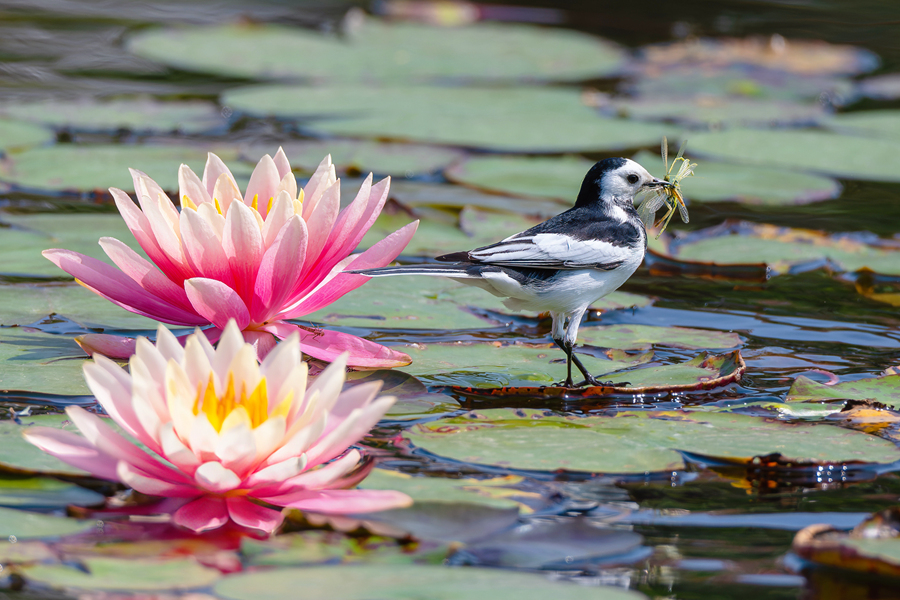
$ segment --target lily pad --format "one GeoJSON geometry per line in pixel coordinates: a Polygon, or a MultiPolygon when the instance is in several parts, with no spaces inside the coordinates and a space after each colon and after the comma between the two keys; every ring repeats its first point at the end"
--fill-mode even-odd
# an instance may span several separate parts
{"type": "Polygon", "coordinates": [[[65,429],[71,431],[77,431],[76,427],[71,423],[65,415],[46,414],[20,418],[22,425],[10,420],[0,421],[0,438],[3,442],[0,446],[0,466],[13,472],[31,474],[37,473],[53,475],[87,475],[85,471],[75,468],[44,452],[29,442],[23,437],[22,432],[29,426],[44,426],[65,429]]]}
{"type": "MultiPolygon", "coordinates": [[[[370,172],[383,176],[411,177],[415,175],[432,173],[463,157],[462,151],[435,146],[381,142],[366,140],[347,140],[331,139],[287,143],[282,146],[294,169],[301,169],[310,173],[314,172],[324,156],[330,154],[337,169],[344,172],[366,174],[370,172]]],[[[261,156],[272,153],[271,143],[266,145],[252,146],[240,152],[246,161],[255,166],[261,156]]]]}
{"type": "Polygon", "coordinates": [[[879,377],[843,382],[832,385],[821,384],[805,376],[800,375],[793,383],[786,398],[787,402],[804,402],[838,400],[868,400],[882,403],[893,408],[900,408],[900,375],[888,375],[879,377]]]}
{"type": "Polygon", "coordinates": [[[505,193],[528,198],[548,198],[569,204],[573,204],[585,175],[594,163],[581,157],[567,156],[556,158],[544,157],[488,156],[478,156],[469,158],[454,165],[445,171],[446,177],[455,182],[498,193],[505,193]]]}
{"type": "Polygon", "coordinates": [[[835,115],[826,122],[826,126],[838,132],[853,135],[890,139],[896,141],[900,140],[900,110],[894,109],[883,110],[861,111],[835,115]]]}
{"type": "Polygon", "coordinates": [[[485,23],[451,28],[439,28],[413,23],[389,23],[367,18],[361,25],[344,36],[322,34],[312,30],[246,23],[217,26],[145,31],[131,38],[126,45],[131,52],[178,68],[234,77],[282,79],[289,78],[314,78],[318,80],[369,81],[463,78],[522,80],[574,80],[607,76],[615,72],[624,64],[625,53],[613,44],[579,32],[522,25],[485,23]]]}
{"type": "Polygon", "coordinates": [[[175,131],[187,133],[199,133],[225,129],[227,123],[216,104],[200,101],[162,102],[148,98],[120,99],[105,101],[84,98],[77,100],[47,100],[36,102],[7,103],[0,107],[0,115],[78,132],[99,132],[123,129],[135,132],[164,132],[175,131]]]}
{"type": "Polygon", "coordinates": [[[825,41],[788,39],[776,34],[769,37],[725,38],[704,38],[649,46],[643,49],[642,58],[647,64],[662,68],[680,65],[690,65],[695,68],[712,69],[733,65],[758,67],[802,75],[839,74],[851,75],[873,70],[880,62],[876,54],[860,47],[831,44],[825,41]]]}
{"type": "Polygon", "coordinates": [[[900,152],[900,140],[844,135],[822,131],[793,131],[738,129],[731,129],[726,131],[703,133],[692,133],[689,140],[691,152],[699,156],[743,164],[756,165],[781,169],[794,169],[814,172],[843,178],[882,181],[900,181],[900,169],[896,168],[895,158],[900,152]]]}
{"type": "Polygon", "coordinates": [[[309,126],[316,131],[326,134],[368,138],[409,140],[488,149],[521,152],[610,151],[657,144],[669,127],[601,117],[591,108],[583,104],[578,90],[565,88],[517,87],[487,88],[461,87],[323,85],[314,87],[267,85],[232,90],[223,94],[222,103],[234,109],[255,115],[285,118],[320,118],[309,126]]]}
{"type": "Polygon", "coordinates": [[[83,379],[82,366],[86,357],[84,353],[71,337],[47,334],[28,328],[0,328],[0,390],[6,391],[13,390],[47,394],[82,395],[90,393],[83,379]]]}
{"type": "Polygon", "coordinates": [[[474,208],[510,212],[539,217],[545,219],[555,215],[570,207],[572,201],[567,199],[565,203],[547,200],[515,197],[493,193],[485,193],[469,188],[454,185],[397,180],[391,183],[390,196],[403,205],[414,209],[419,206],[429,206],[461,209],[468,206],[474,208]]]}
{"type": "Polygon", "coordinates": [[[579,338],[581,342],[600,347],[627,350],[646,350],[655,345],[673,348],[692,349],[725,349],[739,347],[743,343],[739,335],[731,332],[679,327],[669,327],[619,324],[619,325],[584,327],[579,330],[579,338]]]}
{"type": "Polygon", "coordinates": [[[18,540],[60,537],[82,532],[95,527],[95,521],[87,521],[28,512],[16,509],[0,507],[0,531],[5,536],[9,536],[10,542],[18,540]]]}
{"type": "Polygon", "coordinates": [[[446,395],[429,392],[427,388],[414,377],[394,369],[390,369],[371,371],[357,371],[348,373],[346,387],[376,381],[382,383],[381,394],[394,396],[398,399],[385,414],[385,418],[393,420],[408,420],[428,417],[458,410],[458,404],[446,395]]]}
{"type": "Polygon", "coordinates": [[[29,147],[41,145],[52,141],[55,137],[50,130],[40,126],[25,122],[9,119],[0,118],[0,150],[6,152],[14,150],[21,150],[29,147]]]}
{"type": "Polygon", "coordinates": [[[303,531],[274,536],[266,540],[257,540],[247,537],[241,539],[241,554],[245,561],[253,566],[276,567],[296,566],[339,561],[347,562],[403,559],[405,552],[395,540],[376,537],[370,537],[366,539],[351,537],[338,532],[322,531],[303,531]]]}
{"type": "Polygon", "coordinates": [[[803,103],[784,100],[753,99],[703,96],[683,99],[662,96],[620,100],[602,106],[602,112],[621,117],[646,121],[664,121],[693,126],[711,127],[716,126],[784,126],[813,125],[825,119],[828,114],[822,106],[816,103],[803,103]]]}
{"type": "Polygon", "coordinates": [[[640,473],[683,469],[685,464],[678,450],[724,457],[745,458],[777,452],[791,459],[824,462],[859,461],[889,463],[900,459],[900,450],[893,443],[864,433],[822,424],[796,424],[741,414],[677,411],[621,412],[611,417],[547,416],[553,414],[535,410],[490,409],[460,417],[449,418],[414,426],[402,435],[415,446],[449,459],[511,469],[584,471],[602,473],[640,473]]]}
{"type": "MultiPolygon", "coordinates": [[[[697,173],[681,182],[682,191],[690,202],[711,202],[734,201],[746,204],[769,206],[804,204],[839,197],[843,187],[834,179],[795,171],[704,161],[697,168],[697,173]]],[[[632,157],[652,173],[664,174],[666,169],[660,157],[644,151],[632,157]]],[[[690,138],[689,149],[693,146],[690,138]]]]}
{"type": "Polygon", "coordinates": [[[141,591],[170,590],[182,590],[208,587],[221,578],[222,574],[218,570],[200,565],[192,558],[162,560],[149,558],[139,560],[109,557],[91,557],[78,560],[81,567],[62,564],[39,564],[21,567],[20,572],[27,580],[57,588],[67,589],[141,591]]]}
{"type": "Polygon", "coordinates": [[[318,567],[273,570],[233,575],[222,580],[213,588],[216,595],[231,600],[287,600],[296,598],[298,582],[302,582],[304,600],[333,600],[335,591],[339,589],[342,600],[367,600],[373,598],[427,598],[431,600],[544,600],[548,597],[562,596],[569,600],[637,600],[646,596],[638,593],[609,587],[587,587],[565,582],[554,582],[535,574],[489,569],[379,564],[333,567],[318,567]]]}
{"type": "Polygon", "coordinates": [[[750,256],[754,261],[766,263],[772,273],[785,273],[796,267],[803,266],[829,265],[835,271],[855,271],[864,268],[886,275],[900,275],[900,248],[888,241],[879,246],[866,243],[850,235],[841,236],[829,235],[822,232],[769,225],[730,221],[715,227],[691,233],[668,245],[669,256],[675,259],[713,263],[717,265],[745,264],[750,256]]]}
{"type": "Polygon", "coordinates": [[[0,506],[40,509],[55,508],[62,509],[69,505],[80,506],[90,506],[103,504],[106,500],[103,495],[75,484],[69,483],[46,477],[6,477],[0,479],[0,506]]]}
{"type": "Polygon", "coordinates": [[[158,325],[157,321],[127,311],[112,308],[109,301],[73,282],[50,284],[12,284],[0,285],[0,304],[3,308],[0,318],[0,326],[26,326],[46,319],[51,315],[68,319],[86,328],[97,329],[108,329],[155,330],[158,325]]]}
{"type": "Polygon", "coordinates": [[[897,535],[898,510],[895,506],[877,513],[858,525],[850,532],[840,531],[825,524],[811,525],[798,532],[793,541],[792,549],[797,555],[818,565],[830,569],[838,568],[864,573],[868,576],[875,575],[891,577],[900,577],[900,539],[897,535]]]}
{"type": "Polygon", "coordinates": [[[133,183],[128,168],[136,168],[146,173],[167,191],[178,191],[177,173],[180,164],[185,163],[197,172],[201,172],[206,161],[208,150],[214,152],[225,162],[232,165],[234,174],[238,181],[247,180],[252,169],[248,167],[243,170],[235,168],[236,150],[222,146],[207,148],[179,145],[140,146],[136,145],[108,145],[76,146],[68,144],[32,149],[10,155],[0,165],[0,179],[20,187],[35,191],[58,192],[81,192],[104,191],[111,186],[133,192],[133,183]]]}

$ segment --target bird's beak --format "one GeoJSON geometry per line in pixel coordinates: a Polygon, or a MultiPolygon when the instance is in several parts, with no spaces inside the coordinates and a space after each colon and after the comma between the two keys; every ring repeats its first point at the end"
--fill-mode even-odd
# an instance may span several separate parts
{"type": "Polygon", "coordinates": [[[662,187],[666,187],[670,188],[674,186],[674,184],[670,182],[657,178],[653,178],[652,180],[644,184],[644,187],[651,189],[656,188],[662,187]]]}

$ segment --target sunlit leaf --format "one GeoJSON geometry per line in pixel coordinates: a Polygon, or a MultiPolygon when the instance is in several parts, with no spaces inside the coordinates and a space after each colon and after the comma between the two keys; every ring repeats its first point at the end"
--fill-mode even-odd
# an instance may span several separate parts
{"type": "Polygon", "coordinates": [[[408,140],[520,152],[611,151],[656,144],[670,127],[601,117],[590,107],[583,104],[578,90],[565,88],[519,87],[487,88],[461,87],[326,85],[311,87],[279,85],[267,85],[241,88],[224,93],[221,101],[233,108],[253,115],[300,119],[320,118],[309,126],[320,133],[355,137],[408,140]]]}
{"type": "Polygon", "coordinates": [[[47,334],[28,328],[0,328],[0,390],[13,390],[52,394],[75,395],[89,394],[89,390],[84,382],[82,374],[82,365],[87,357],[71,337],[47,334]]]}
{"type": "Polygon", "coordinates": [[[900,458],[900,452],[893,443],[874,436],[829,425],[797,424],[740,414],[679,411],[651,412],[621,412],[611,417],[558,416],[534,410],[488,409],[471,414],[416,425],[403,435],[416,447],[445,458],[504,468],[549,471],[560,469],[606,473],[638,473],[685,468],[679,450],[723,457],[743,458],[779,452],[786,457],[811,461],[836,462],[853,460],[889,463],[900,458]]]}
{"type": "Polygon", "coordinates": [[[0,531],[11,539],[7,541],[14,544],[19,539],[54,538],[82,532],[95,527],[95,522],[35,513],[9,508],[0,508],[0,531]]]}
{"type": "Polygon", "coordinates": [[[741,338],[735,333],[692,328],[618,324],[620,325],[582,327],[579,331],[580,340],[584,343],[606,348],[612,348],[628,350],[645,350],[654,345],[674,348],[693,349],[722,349],[738,347],[742,344],[741,338]]]}
{"type": "Polygon", "coordinates": [[[101,504],[105,501],[105,497],[98,493],[77,485],[45,477],[7,477],[0,479],[0,506],[28,508],[64,508],[68,505],[83,506],[91,506],[101,504]]]}
{"type": "Polygon", "coordinates": [[[295,598],[301,581],[304,600],[334,600],[335,590],[339,589],[342,600],[368,600],[372,598],[426,598],[438,600],[545,600],[549,597],[561,596],[569,600],[638,600],[646,597],[639,593],[606,586],[588,587],[566,582],[553,582],[540,575],[491,569],[464,568],[449,568],[444,566],[372,565],[341,567],[315,567],[299,569],[282,569],[232,575],[219,582],[214,588],[216,595],[231,600],[287,600],[295,598]]]}
{"type": "Polygon", "coordinates": [[[893,408],[900,408],[900,375],[892,375],[841,382],[834,385],[827,385],[819,383],[805,376],[801,375],[795,379],[787,396],[787,402],[800,402],[842,400],[868,400],[882,403],[893,408]]]}
{"type": "Polygon", "coordinates": [[[522,198],[483,192],[463,186],[395,180],[391,185],[391,197],[408,207],[427,206],[444,207],[461,209],[468,206],[473,208],[504,211],[545,218],[553,216],[570,207],[573,201],[569,200],[563,203],[550,200],[522,198]]]}
{"type": "Polygon", "coordinates": [[[418,80],[433,78],[463,78],[549,80],[575,80],[609,75],[619,69],[624,61],[624,53],[611,43],[578,32],[522,25],[480,24],[450,28],[438,28],[412,23],[389,23],[368,19],[346,36],[329,35],[310,30],[272,25],[242,24],[146,31],[131,38],[128,43],[129,51],[182,69],[249,78],[310,78],[347,81],[418,80]]]}
{"type": "MultiPolygon", "coordinates": [[[[512,476],[487,479],[450,479],[441,477],[413,476],[399,472],[382,469],[376,469],[358,486],[362,489],[382,489],[402,491],[411,497],[416,502],[476,504],[500,509],[519,508],[526,508],[526,513],[531,511],[521,501],[541,501],[540,494],[516,488],[524,482],[523,478],[512,476]]],[[[378,518],[378,514],[372,514],[372,518],[378,518]]]]}

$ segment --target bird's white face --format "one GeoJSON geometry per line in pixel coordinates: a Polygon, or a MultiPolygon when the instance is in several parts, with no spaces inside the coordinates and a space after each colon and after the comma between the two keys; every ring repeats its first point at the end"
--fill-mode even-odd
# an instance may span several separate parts
{"type": "Polygon", "coordinates": [[[600,183],[601,189],[601,197],[611,200],[614,198],[621,201],[633,201],[635,195],[646,187],[653,187],[664,184],[661,180],[653,177],[643,166],[627,158],[624,165],[604,175],[600,183]]]}

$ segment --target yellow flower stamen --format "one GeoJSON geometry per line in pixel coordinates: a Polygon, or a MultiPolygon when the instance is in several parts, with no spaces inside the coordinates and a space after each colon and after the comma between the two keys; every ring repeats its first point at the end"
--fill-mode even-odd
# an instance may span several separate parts
{"type": "Polygon", "coordinates": [[[220,215],[224,215],[220,204],[217,198],[213,198],[214,203],[217,211],[220,215]]]}
{"type": "Polygon", "coordinates": [[[297,200],[299,202],[302,204],[304,202],[305,194],[304,190],[302,189],[300,189],[299,194],[297,200]]]}
{"type": "Polygon", "coordinates": [[[252,202],[251,206],[253,209],[258,211],[258,198],[259,200],[258,194],[255,194],[253,199],[252,202]]]}
{"type": "Polygon", "coordinates": [[[271,210],[274,202],[274,197],[270,197],[270,198],[267,204],[267,214],[272,211],[271,210]]]}
{"type": "MultiPolygon", "coordinates": [[[[229,374],[228,381],[225,392],[220,398],[216,392],[212,373],[205,389],[199,383],[193,411],[196,416],[202,411],[217,432],[221,432],[225,425],[225,429],[243,422],[248,423],[251,428],[256,428],[269,419],[267,385],[266,379],[262,378],[253,391],[248,395],[242,383],[239,396],[236,392],[233,372],[229,374]]],[[[292,395],[290,393],[287,399],[276,410],[277,414],[286,413],[290,406],[292,395]]]]}
{"type": "Polygon", "coordinates": [[[182,208],[189,208],[197,211],[197,205],[191,201],[187,195],[183,195],[181,203],[182,208]]]}

